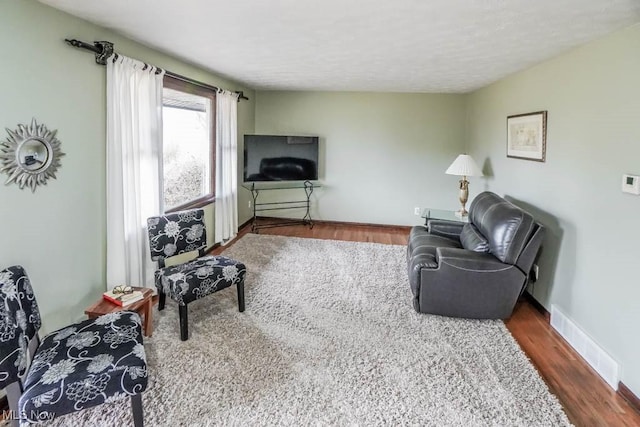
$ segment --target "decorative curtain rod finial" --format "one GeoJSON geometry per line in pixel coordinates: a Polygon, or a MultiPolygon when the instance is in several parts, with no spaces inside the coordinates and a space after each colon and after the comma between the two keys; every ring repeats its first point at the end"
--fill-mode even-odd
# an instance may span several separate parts
{"type": "Polygon", "coordinates": [[[97,64],[103,65],[107,65],[107,59],[112,56],[114,52],[114,48],[113,43],[106,41],[97,41],[93,43],[100,51],[96,53],[95,60],[97,64]]]}
{"type": "Polygon", "coordinates": [[[243,91],[236,91],[235,93],[239,94],[238,95],[238,100],[242,99],[247,100],[249,100],[249,98],[245,96],[243,91]]]}
{"type": "Polygon", "coordinates": [[[97,64],[102,65],[106,65],[108,59],[114,52],[114,47],[112,42],[106,41],[97,41],[91,44],[74,39],[65,39],[65,42],[74,47],[83,49],[88,50],[95,53],[95,60],[97,64]]]}

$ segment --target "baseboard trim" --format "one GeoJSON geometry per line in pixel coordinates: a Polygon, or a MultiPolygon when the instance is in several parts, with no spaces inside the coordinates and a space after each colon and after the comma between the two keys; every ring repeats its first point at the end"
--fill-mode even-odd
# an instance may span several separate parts
{"type": "MultiPolygon", "coordinates": [[[[238,229],[238,233],[235,238],[231,240],[230,243],[233,242],[242,236],[243,229],[251,223],[252,219],[250,219],[239,225],[238,229]]],[[[222,245],[219,243],[215,243],[215,244],[207,248],[206,249],[205,253],[209,253],[220,247],[222,245]]]]}
{"type": "MultiPolygon", "coordinates": [[[[359,222],[338,221],[330,220],[322,220],[312,219],[313,224],[318,224],[339,226],[360,227],[371,227],[404,231],[409,232],[413,226],[409,226],[386,224],[365,223],[359,222]]],[[[275,217],[263,216],[256,217],[261,220],[291,220],[292,218],[275,217]]],[[[251,219],[247,222],[249,223],[253,220],[251,219]]]]}
{"type": "Polygon", "coordinates": [[[618,386],[617,394],[627,401],[633,409],[640,413],[640,398],[633,393],[624,383],[620,382],[619,381],[618,386]]]}
{"type": "Polygon", "coordinates": [[[238,227],[239,232],[245,228],[246,227],[250,225],[251,225],[253,219],[251,218],[250,218],[247,220],[238,227]]]}
{"type": "Polygon", "coordinates": [[[565,314],[556,306],[552,304],[551,309],[551,326],[600,376],[613,390],[617,389],[619,381],[619,365],[601,346],[584,332],[570,317],[565,314]]]}
{"type": "Polygon", "coordinates": [[[319,224],[334,225],[338,226],[371,227],[403,231],[410,232],[412,226],[407,226],[387,224],[364,223],[356,222],[337,221],[329,220],[314,220],[314,223],[319,224]]]}
{"type": "MultiPolygon", "coordinates": [[[[618,384],[616,393],[621,397],[628,402],[633,409],[640,413],[640,398],[633,393],[621,380],[618,384]]],[[[549,324],[551,323],[550,312],[527,291],[524,291],[523,297],[539,312],[543,315],[549,324]]],[[[573,348],[574,348],[564,337],[562,338],[573,348]]]]}

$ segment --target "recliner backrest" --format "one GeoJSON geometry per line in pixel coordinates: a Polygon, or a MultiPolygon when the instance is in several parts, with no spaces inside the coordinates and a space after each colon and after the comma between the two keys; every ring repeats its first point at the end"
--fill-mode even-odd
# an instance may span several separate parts
{"type": "Polygon", "coordinates": [[[532,216],[528,213],[492,192],[483,192],[474,199],[470,207],[469,220],[482,234],[488,240],[491,254],[503,262],[509,264],[515,264],[529,239],[534,229],[535,222],[532,216]]]}
{"type": "Polygon", "coordinates": [[[534,228],[535,230],[525,246],[524,250],[521,253],[516,263],[517,267],[526,274],[531,270],[533,263],[542,243],[545,232],[545,228],[537,222],[534,228]]]}

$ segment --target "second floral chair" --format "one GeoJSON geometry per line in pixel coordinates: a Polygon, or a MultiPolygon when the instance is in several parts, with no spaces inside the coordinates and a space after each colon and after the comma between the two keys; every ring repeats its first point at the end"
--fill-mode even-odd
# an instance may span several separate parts
{"type": "Polygon", "coordinates": [[[239,310],[243,312],[245,308],[244,295],[244,280],[247,269],[243,263],[221,256],[205,256],[206,240],[206,231],[204,221],[204,212],[201,208],[148,218],[147,222],[151,259],[158,262],[158,269],[155,274],[155,283],[159,296],[158,310],[164,310],[166,295],[178,303],[180,323],[180,338],[184,341],[188,339],[188,316],[187,305],[191,302],[236,284],[239,310]],[[175,266],[165,266],[165,258],[198,250],[198,258],[175,266]]]}
{"type": "Polygon", "coordinates": [[[143,425],[142,393],[148,384],[146,358],[142,335],[140,317],[134,312],[117,312],[74,324],[46,335],[40,342],[38,333],[41,323],[38,305],[28,276],[22,266],[12,266],[0,272],[0,389],[6,388],[14,424],[26,425],[38,423],[106,403],[114,402],[129,398],[132,406],[134,425],[139,427],[143,425]]]}

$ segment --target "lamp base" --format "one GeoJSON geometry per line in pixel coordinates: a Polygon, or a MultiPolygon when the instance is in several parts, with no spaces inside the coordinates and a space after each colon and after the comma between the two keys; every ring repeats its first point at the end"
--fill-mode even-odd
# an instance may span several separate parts
{"type": "Polygon", "coordinates": [[[459,181],[460,186],[459,187],[460,190],[459,195],[459,200],[461,204],[461,209],[456,212],[456,216],[462,217],[468,215],[468,212],[465,207],[466,203],[468,200],[468,186],[469,182],[466,180],[466,176],[463,176],[463,179],[459,181]]]}

